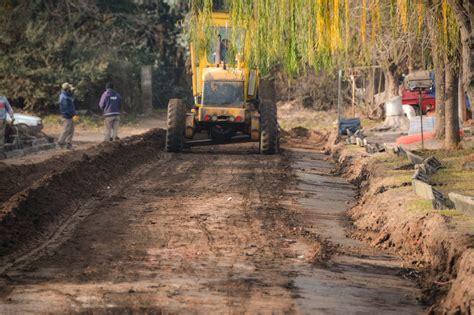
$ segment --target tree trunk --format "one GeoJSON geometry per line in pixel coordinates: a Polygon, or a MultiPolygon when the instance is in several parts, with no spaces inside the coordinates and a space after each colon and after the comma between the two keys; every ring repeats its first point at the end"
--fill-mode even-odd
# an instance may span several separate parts
{"type": "Polygon", "coordinates": [[[464,88],[471,101],[474,100],[474,6],[473,1],[459,0],[448,0],[454,10],[457,22],[460,28],[461,42],[461,57],[463,73],[462,80],[464,88]]]}
{"type": "Polygon", "coordinates": [[[150,66],[142,66],[141,69],[141,90],[142,108],[142,112],[146,114],[148,114],[152,113],[153,109],[152,100],[153,100],[152,93],[152,67],[150,66]]]}
{"type": "MultiPolygon", "coordinates": [[[[435,137],[442,140],[445,136],[445,106],[444,102],[445,98],[445,76],[443,59],[441,56],[439,44],[440,40],[437,36],[440,36],[437,30],[437,20],[442,18],[438,11],[433,14],[428,14],[427,19],[428,17],[429,33],[431,46],[431,50],[433,58],[435,79],[436,116],[435,137]]],[[[439,5],[439,2],[435,1],[430,1],[430,6],[439,5]]]]}
{"type": "Polygon", "coordinates": [[[366,104],[367,102],[370,106],[370,108],[373,108],[374,99],[375,89],[375,72],[374,74],[375,69],[369,69],[368,76],[368,82],[366,90],[366,104]]]}
{"type": "Polygon", "coordinates": [[[445,66],[446,76],[446,82],[445,80],[446,88],[445,112],[446,118],[446,126],[445,149],[455,149],[459,148],[460,142],[459,126],[458,105],[458,82],[459,78],[458,73],[459,73],[454,67],[454,61],[448,61],[445,66]]]}
{"type": "Polygon", "coordinates": [[[386,94],[385,96],[387,101],[394,97],[399,95],[398,76],[397,70],[397,66],[393,64],[390,65],[390,66],[386,68],[385,72],[386,94]]]}
{"type": "Polygon", "coordinates": [[[443,64],[439,62],[435,62],[435,87],[436,109],[436,116],[435,137],[438,139],[444,139],[445,135],[445,127],[446,129],[445,122],[445,73],[443,68],[443,64]]]}
{"type": "Polygon", "coordinates": [[[466,94],[465,92],[462,78],[463,72],[461,72],[460,77],[458,81],[458,105],[459,119],[461,123],[461,126],[466,120],[467,115],[466,106],[466,94]]]}

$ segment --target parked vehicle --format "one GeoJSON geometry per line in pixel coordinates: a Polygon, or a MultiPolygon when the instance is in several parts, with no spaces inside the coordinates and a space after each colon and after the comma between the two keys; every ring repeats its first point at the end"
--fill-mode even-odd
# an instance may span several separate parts
{"type": "MultiPolygon", "coordinates": [[[[36,132],[40,132],[43,128],[43,126],[42,119],[39,117],[25,114],[15,113],[15,119],[13,124],[16,126],[16,125],[20,125],[22,124],[26,125],[36,132]]],[[[7,114],[7,123],[11,125],[11,118],[9,114],[7,114]]]]}
{"type": "Polygon", "coordinates": [[[423,85],[422,96],[422,108],[423,114],[427,114],[429,112],[434,112],[436,107],[434,73],[427,71],[414,71],[405,77],[402,86],[402,105],[408,105],[413,107],[417,115],[420,115],[419,98],[419,93],[416,87],[423,85]]]}

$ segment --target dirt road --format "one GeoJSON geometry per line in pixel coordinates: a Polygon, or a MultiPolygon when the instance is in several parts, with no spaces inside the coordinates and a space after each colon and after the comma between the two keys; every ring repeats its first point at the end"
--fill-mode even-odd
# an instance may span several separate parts
{"type": "Polygon", "coordinates": [[[21,255],[10,253],[3,257],[0,284],[0,314],[37,313],[171,313],[302,313],[311,314],[388,313],[399,314],[420,313],[423,309],[416,300],[420,293],[409,279],[410,271],[403,268],[400,260],[386,253],[375,252],[363,244],[346,238],[344,212],[354,201],[355,189],[343,180],[331,175],[332,166],[321,153],[307,149],[287,148],[281,156],[263,156],[256,154],[256,144],[242,144],[229,146],[200,148],[181,154],[156,153],[129,168],[124,165],[120,176],[88,196],[69,196],[75,209],[50,232],[38,237],[34,247],[23,251],[21,255]]]}

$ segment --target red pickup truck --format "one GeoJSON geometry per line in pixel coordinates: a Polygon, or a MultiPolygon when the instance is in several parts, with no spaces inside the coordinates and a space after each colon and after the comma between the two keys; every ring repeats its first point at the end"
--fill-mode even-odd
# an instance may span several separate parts
{"type": "Polygon", "coordinates": [[[423,114],[427,114],[429,112],[434,112],[436,107],[435,91],[434,76],[431,72],[427,71],[415,71],[406,76],[403,82],[401,91],[402,99],[402,105],[409,105],[413,107],[417,115],[421,114],[420,113],[419,104],[419,93],[417,90],[413,90],[414,86],[419,85],[416,83],[422,83],[425,88],[422,92],[422,106],[423,114]]]}

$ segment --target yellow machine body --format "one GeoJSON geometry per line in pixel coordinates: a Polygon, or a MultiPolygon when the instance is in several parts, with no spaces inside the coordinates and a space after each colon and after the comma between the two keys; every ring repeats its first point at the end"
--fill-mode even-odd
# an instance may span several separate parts
{"type": "MultiPolygon", "coordinates": [[[[221,61],[217,60],[217,52],[203,50],[197,53],[191,45],[192,82],[194,101],[194,108],[187,116],[185,138],[192,139],[195,132],[208,129],[211,125],[220,124],[224,126],[235,125],[238,131],[250,136],[252,141],[259,141],[259,118],[258,110],[251,103],[257,101],[259,78],[258,70],[249,67],[245,58],[245,35],[244,30],[239,30],[240,34],[238,39],[239,45],[235,45],[235,60],[230,60],[223,55],[221,61]],[[213,103],[207,96],[206,89],[213,89],[213,84],[217,90],[222,86],[233,85],[241,87],[243,91],[238,100],[232,100],[226,105],[213,103]]],[[[228,45],[234,40],[229,21],[229,13],[215,12],[212,15],[212,25],[217,36],[221,36],[219,40],[228,45]]],[[[220,91],[213,91],[214,95],[220,91]]],[[[226,93],[224,88],[221,93],[226,93]]]]}
{"type": "Polygon", "coordinates": [[[221,12],[212,13],[211,38],[206,47],[196,50],[191,46],[192,83],[194,100],[191,111],[187,112],[185,104],[181,99],[170,99],[168,106],[167,134],[165,147],[168,152],[181,152],[182,148],[203,145],[254,141],[259,143],[259,153],[264,154],[277,154],[279,150],[279,131],[276,104],[272,99],[275,95],[271,80],[259,81],[259,71],[250,67],[246,57],[249,46],[245,34],[245,29],[231,28],[229,14],[221,12]]]}

